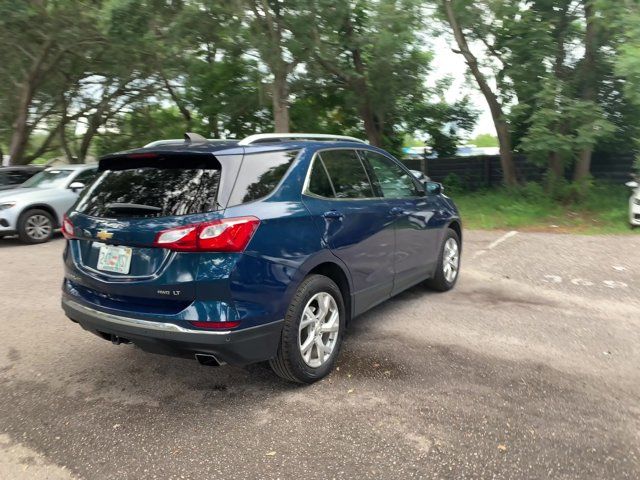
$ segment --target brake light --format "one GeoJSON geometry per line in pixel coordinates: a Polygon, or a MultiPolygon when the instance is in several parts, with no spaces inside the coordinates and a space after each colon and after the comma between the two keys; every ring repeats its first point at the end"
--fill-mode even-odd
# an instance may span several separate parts
{"type": "Polygon", "coordinates": [[[71,239],[75,236],[73,223],[71,221],[65,213],[64,218],[63,216],[62,229],[63,236],[67,239],[71,239]]]}
{"type": "Polygon", "coordinates": [[[255,217],[238,217],[236,218],[224,219],[176,228],[163,231],[157,234],[153,246],[179,251],[195,252],[202,251],[227,252],[243,252],[261,221],[255,217]]]}
{"type": "Polygon", "coordinates": [[[199,328],[208,329],[220,330],[229,329],[235,328],[240,325],[240,321],[213,322],[195,321],[188,322],[195,327],[199,328]]]}

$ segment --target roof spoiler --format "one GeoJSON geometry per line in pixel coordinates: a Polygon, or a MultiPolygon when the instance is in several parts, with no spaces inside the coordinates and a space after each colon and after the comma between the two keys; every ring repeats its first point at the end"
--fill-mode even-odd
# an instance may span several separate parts
{"type": "Polygon", "coordinates": [[[184,139],[186,143],[198,143],[207,142],[206,138],[196,133],[190,132],[186,132],[184,135],[184,139]]]}

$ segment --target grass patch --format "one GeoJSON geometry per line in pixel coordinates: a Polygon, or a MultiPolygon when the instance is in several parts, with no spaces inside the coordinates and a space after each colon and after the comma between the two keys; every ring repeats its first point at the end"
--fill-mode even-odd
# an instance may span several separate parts
{"type": "Polygon", "coordinates": [[[531,184],[516,190],[498,189],[465,193],[451,192],[451,196],[457,205],[466,228],[479,229],[517,229],[521,230],[565,232],[591,234],[604,233],[632,233],[628,221],[628,202],[631,192],[627,187],[597,182],[590,190],[588,197],[577,203],[563,204],[548,196],[538,184],[531,184]]]}

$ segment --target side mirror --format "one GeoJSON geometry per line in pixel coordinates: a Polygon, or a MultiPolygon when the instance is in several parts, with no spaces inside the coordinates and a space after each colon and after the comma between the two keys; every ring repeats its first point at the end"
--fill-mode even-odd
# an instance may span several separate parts
{"type": "Polygon", "coordinates": [[[424,182],[425,190],[427,195],[438,195],[443,193],[444,192],[444,188],[442,184],[437,182],[430,181],[426,181],[424,182]]]}
{"type": "Polygon", "coordinates": [[[637,181],[631,181],[626,183],[626,186],[633,189],[637,189],[640,185],[637,181]]]}
{"type": "Polygon", "coordinates": [[[78,193],[84,189],[85,188],[85,184],[81,182],[74,182],[70,184],[68,188],[74,192],[74,193],[78,193]]]}

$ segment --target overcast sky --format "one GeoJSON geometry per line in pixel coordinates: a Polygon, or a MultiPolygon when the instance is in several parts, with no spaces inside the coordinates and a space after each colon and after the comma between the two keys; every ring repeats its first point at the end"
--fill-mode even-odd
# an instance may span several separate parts
{"type": "Polygon", "coordinates": [[[434,80],[442,78],[448,75],[453,78],[453,83],[447,94],[447,100],[450,102],[460,99],[466,95],[469,95],[475,107],[480,113],[475,129],[471,136],[473,137],[481,133],[489,133],[495,136],[495,130],[488,107],[484,98],[479,91],[475,82],[466,80],[467,67],[461,54],[452,53],[449,37],[443,36],[437,37],[431,41],[435,55],[433,62],[433,72],[434,80]]]}

